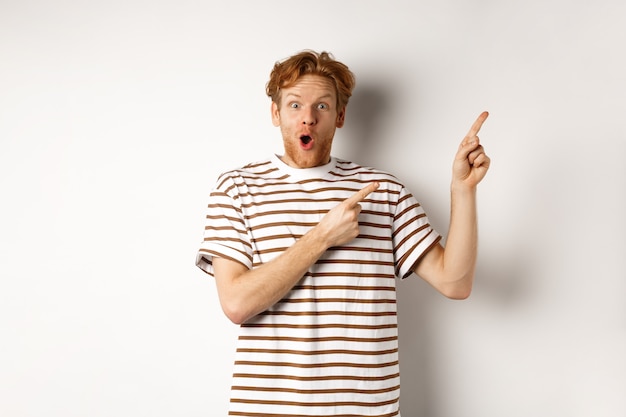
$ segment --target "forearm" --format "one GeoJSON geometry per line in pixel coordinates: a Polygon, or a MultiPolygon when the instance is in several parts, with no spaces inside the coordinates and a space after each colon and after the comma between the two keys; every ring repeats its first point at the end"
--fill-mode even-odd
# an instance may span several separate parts
{"type": "Polygon", "coordinates": [[[451,191],[451,207],[450,224],[442,259],[442,284],[446,289],[447,294],[453,298],[466,298],[471,291],[473,282],[477,256],[478,234],[476,200],[476,188],[452,184],[451,191]]]}
{"type": "Polygon", "coordinates": [[[318,228],[313,228],[281,254],[272,260],[256,268],[248,270],[226,270],[220,263],[219,259],[214,259],[219,296],[224,312],[233,322],[240,324],[266,310],[284,297],[303,276],[310,267],[315,263],[328,247],[318,228]]]}
{"type": "Polygon", "coordinates": [[[312,229],[309,233],[305,234],[284,252],[269,262],[248,271],[236,279],[232,288],[234,292],[233,296],[239,298],[239,304],[243,306],[245,313],[244,321],[266,310],[279,301],[297,284],[307,271],[324,253],[328,249],[316,229],[312,229]]]}

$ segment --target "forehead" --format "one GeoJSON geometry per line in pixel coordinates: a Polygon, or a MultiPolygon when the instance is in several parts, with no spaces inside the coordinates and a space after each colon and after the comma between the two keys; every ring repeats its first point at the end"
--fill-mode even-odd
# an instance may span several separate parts
{"type": "Polygon", "coordinates": [[[289,87],[282,89],[282,97],[293,96],[311,98],[329,97],[334,100],[336,96],[335,86],[330,80],[325,77],[317,75],[309,75],[300,76],[294,84],[289,87]]]}

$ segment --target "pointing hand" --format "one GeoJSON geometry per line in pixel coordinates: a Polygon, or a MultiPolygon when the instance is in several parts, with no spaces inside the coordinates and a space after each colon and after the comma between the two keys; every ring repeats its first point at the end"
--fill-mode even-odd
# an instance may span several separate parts
{"type": "Polygon", "coordinates": [[[451,181],[464,184],[470,187],[476,187],[486,174],[490,165],[490,159],[486,154],[477,135],[488,116],[488,112],[483,112],[476,120],[463,140],[460,145],[455,158],[453,166],[453,177],[451,181]]]}
{"type": "Polygon", "coordinates": [[[318,225],[323,232],[329,247],[338,246],[349,242],[358,236],[359,232],[358,217],[361,210],[360,203],[371,193],[379,187],[379,183],[375,182],[370,184],[358,191],[353,195],[329,211],[322,219],[318,225]]]}

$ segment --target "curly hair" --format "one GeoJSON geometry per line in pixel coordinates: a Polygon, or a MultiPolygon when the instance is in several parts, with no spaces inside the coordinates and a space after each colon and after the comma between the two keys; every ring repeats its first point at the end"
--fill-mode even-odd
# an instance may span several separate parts
{"type": "Polygon", "coordinates": [[[327,52],[323,52],[319,53],[311,50],[304,50],[282,61],[276,62],[271,72],[269,81],[266,86],[266,93],[279,107],[281,96],[280,92],[281,88],[288,88],[295,84],[300,77],[304,75],[318,75],[327,78],[335,87],[337,95],[337,105],[340,110],[347,105],[355,85],[355,78],[353,74],[346,65],[334,59],[333,55],[327,52]]]}

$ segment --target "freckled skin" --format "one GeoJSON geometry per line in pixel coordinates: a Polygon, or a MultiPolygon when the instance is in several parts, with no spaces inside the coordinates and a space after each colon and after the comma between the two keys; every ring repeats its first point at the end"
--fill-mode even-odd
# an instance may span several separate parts
{"type": "Polygon", "coordinates": [[[280,158],[288,165],[297,168],[309,168],[326,164],[330,160],[332,144],[336,129],[343,126],[345,118],[345,107],[337,110],[337,96],[334,85],[324,77],[313,75],[304,75],[292,86],[281,90],[280,108],[272,102],[272,120],[274,125],[280,128],[283,139],[285,154],[280,158]],[[300,139],[304,136],[308,136],[312,139],[309,143],[305,143],[300,139]]]}

